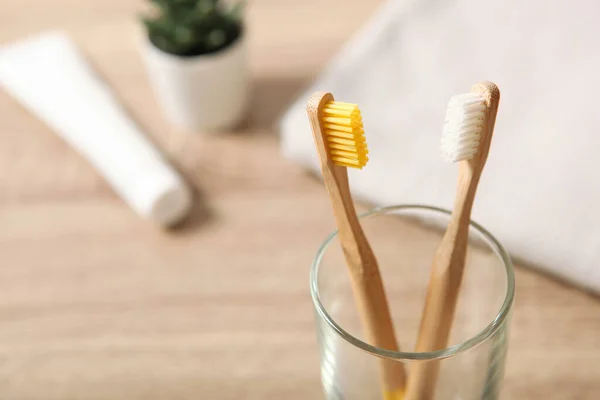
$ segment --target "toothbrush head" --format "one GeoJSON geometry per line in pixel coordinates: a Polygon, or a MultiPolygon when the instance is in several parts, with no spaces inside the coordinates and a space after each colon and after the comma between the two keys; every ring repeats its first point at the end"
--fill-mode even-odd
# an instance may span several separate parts
{"type": "Polygon", "coordinates": [[[360,110],[356,104],[347,103],[335,101],[328,101],[323,106],[321,112],[321,122],[323,129],[323,137],[329,158],[336,165],[361,169],[365,166],[368,160],[368,150],[365,138],[361,114],[360,110]]]}
{"type": "Polygon", "coordinates": [[[486,100],[483,94],[479,93],[470,92],[453,96],[450,100],[447,108],[441,143],[441,148],[442,156],[444,160],[452,163],[465,160],[471,160],[479,151],[481,139],[485,125],[486,113],[486,100]]]}

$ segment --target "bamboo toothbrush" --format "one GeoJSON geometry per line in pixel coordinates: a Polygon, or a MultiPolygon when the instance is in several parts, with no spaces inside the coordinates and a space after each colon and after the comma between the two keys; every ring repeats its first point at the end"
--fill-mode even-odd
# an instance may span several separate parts
{"type": "MultiPolygon", "coordinates": [[[[487,158],[494,128],[500,95],[499,89],[492,82],[481,82],[474,85],[469,93],[454,96],[449,102],[441,144],[443,156],[448,162],[459,162],[459,169],[456,196],[451,219],[434,259],[416,349],[417,353],[445,349],[447,346],[462,278],[466,255],[471,211],[478,183],[487,158]]],[[[431,400],[434,396],[435,387],[439,370],[439,361],[417,363],[412,366],[408,382],[406,400],[431,400]]]]}
{"type": "MultiPolygon", "coordinates": [[[[398,347],[385,293],[376,259],[358,220],[351,195],[346,167],[350,167],[362,169],[368,161],[368,152],[364,134],[361,115],[357,105],[334,101],[333,95],[329,93],[317,92],[308,101],[307,110],[320,160],[324,181],[330,196],[337,224],[340,239],[350,274],[355,298],[365,332],[370,343],[378,347],[398,352],[398,347]]],[[[384,397],[387,400],[403,400],[405,385],[404,366],[398,362],[382,358],[380,366],[384,397]]]]}

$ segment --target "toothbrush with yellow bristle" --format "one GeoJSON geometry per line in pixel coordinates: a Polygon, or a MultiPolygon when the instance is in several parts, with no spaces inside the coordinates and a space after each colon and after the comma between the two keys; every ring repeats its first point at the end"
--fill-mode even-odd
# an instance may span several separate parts
{"type": "MultiPolygon", "coordinates": [[[[385,292],[376,258],[361,227],[350,192],[347,167],[362,169],[368,161],[368,151],[364,135],[361,113],[357,105],[335,101],[331,93],[317,92],[308,100],[307,111],[320,160],[324,181],[330,196],[338,229],[338,234],[350,274],[355,299],[365,333],[370,344],[387,350],[399,351],[385,292]]],[[[389,359],[381,359],[380,363],[384,400],[403,400],[406,379],[403,364],[389,359]]]]}
{"type": "MultiPolygon", "coordinates": [[[[441,243],[435,255],[431,274],[416,347],[416,352],[430,352],[447,348],[462,279],[467,250],[471,212],[479,180],[487,159],[493,133],[500,96],[499,88],[493,83],[485,81],[474,85],[470,92],[452,97],[448,105],[441,144],[442,156],[448,162],[458,163],[459,170],[455,201],[451,219],[441,243]]],[[[439,361],[416,363],[412,365],[407,387],[406,400],[430,400],[434,398],[439,370],[439,361]]]]}

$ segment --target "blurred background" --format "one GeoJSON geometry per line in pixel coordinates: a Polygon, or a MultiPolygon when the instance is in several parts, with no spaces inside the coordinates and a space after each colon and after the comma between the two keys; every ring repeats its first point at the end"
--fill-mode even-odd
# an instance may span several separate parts
{"type": "MultiPolygon", "coordinates": [[[[459,69],[465,74],[439,73],[450,53],[466,61],[459,44],[465,40],[473,50],[488,45],[467,29],[469,19],[486,25],[484,6],[467,13],[469,1],[458,1],[457,11],[436,2],[255,0],[242,4],[226,2],[217,14],[214,1],[26,0],[0,3],[0,398],[8,400],[217,399],[322,398],[318,350],[308,283],[309,266],[321,242],[334,226],[330,203],[318,178],[310,134],[303,135],[304,98],[314,89],[335,91],[364,106],[367,141],[373,140],[373,168],[362,176],[352,175],[361,212],[375,205],[420,202],[450,207],[455,175],[428,178],[444,168],[435,154],[421,151],[439,140],[447,98],[455,92],[468,91],[472,82],[497,77],[507,105],[498,125],[500,151],[490,157],[492,179],[482,189],[482,204],[474,213],[507,247],[517,262],[517,290],[502,399],[596,399],[600,398],[600,276],[596,261],[600,251],[600,221],[592,212],[600,193],[593,173],[598,115],[580,93],[593,93],[598,83],[592,66],[600,64],[592,23],[600,7],[591,1],[572,15],[564,13],[572,5],[556,0],[547,8],[529,5],[522,15],[540,15],[548,34],[536,36],[517,52],[518,34],[500,48],[504,35],[494,35],[493,69],[478,57],[459,69]],[[403,148],[404,162],[385,148],[403,144],[390,125],[409,133],[420,119],[433,124],[403,148]],[[570,109],[557,100],[519,114],[522,105],[553,97],[549,86],[557,86],[570,109]],[[552,130],[552,126],[569,126],[574,119],[591,128],[585,133],[552,130]],[[537,136],[520,133],[536,131],[527,115],[544,116],[537,136]],[[458,24],[466,29],[445,47],[444,39],[458,24]],[[565,25],[552,37],[554,16],[564,15],[565,25]],[[524,56],[508,66],[497,62],[516,53],[524,56]],[[385,189],[398,175],[404,189],[385,189]],[[415,22],[404,29],[387,29],[409,19],[415,22]],[[534,82],[536,76],[557,76],[556,81],[534,82]],[[567,35],[573,25],[581,26],[578,37],[567,35]],[[420,53],[404,66],[398,59],[420,53]],[[385,93],[409,94],[415,101],[385,93]],[[399,79],[374,79],[395,74],[399,79]],[[535,155],[522,149],[535,146],[535,155]]],[[[514,8],[497,16],[507,31],[531,28],[514,8]]]]}

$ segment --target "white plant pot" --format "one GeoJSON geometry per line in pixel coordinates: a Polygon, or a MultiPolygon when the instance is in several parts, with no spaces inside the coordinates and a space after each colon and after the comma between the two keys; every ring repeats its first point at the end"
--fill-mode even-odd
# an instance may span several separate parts
{"type": "Polygon", "coordinates": [[[150,81],[164,114],[171,123],[188,130],[199,131],[217,131],[234,127],[243,119],[247,107],[249,87],[249,73],[247,63],[247,50],[245,34],[242,34],[236,41],[228,47],[216,53],[191,57],[181,57],[169,54],[157,48],[146,38],[143,43],[143,57],[149,73],[150,81]]]}

